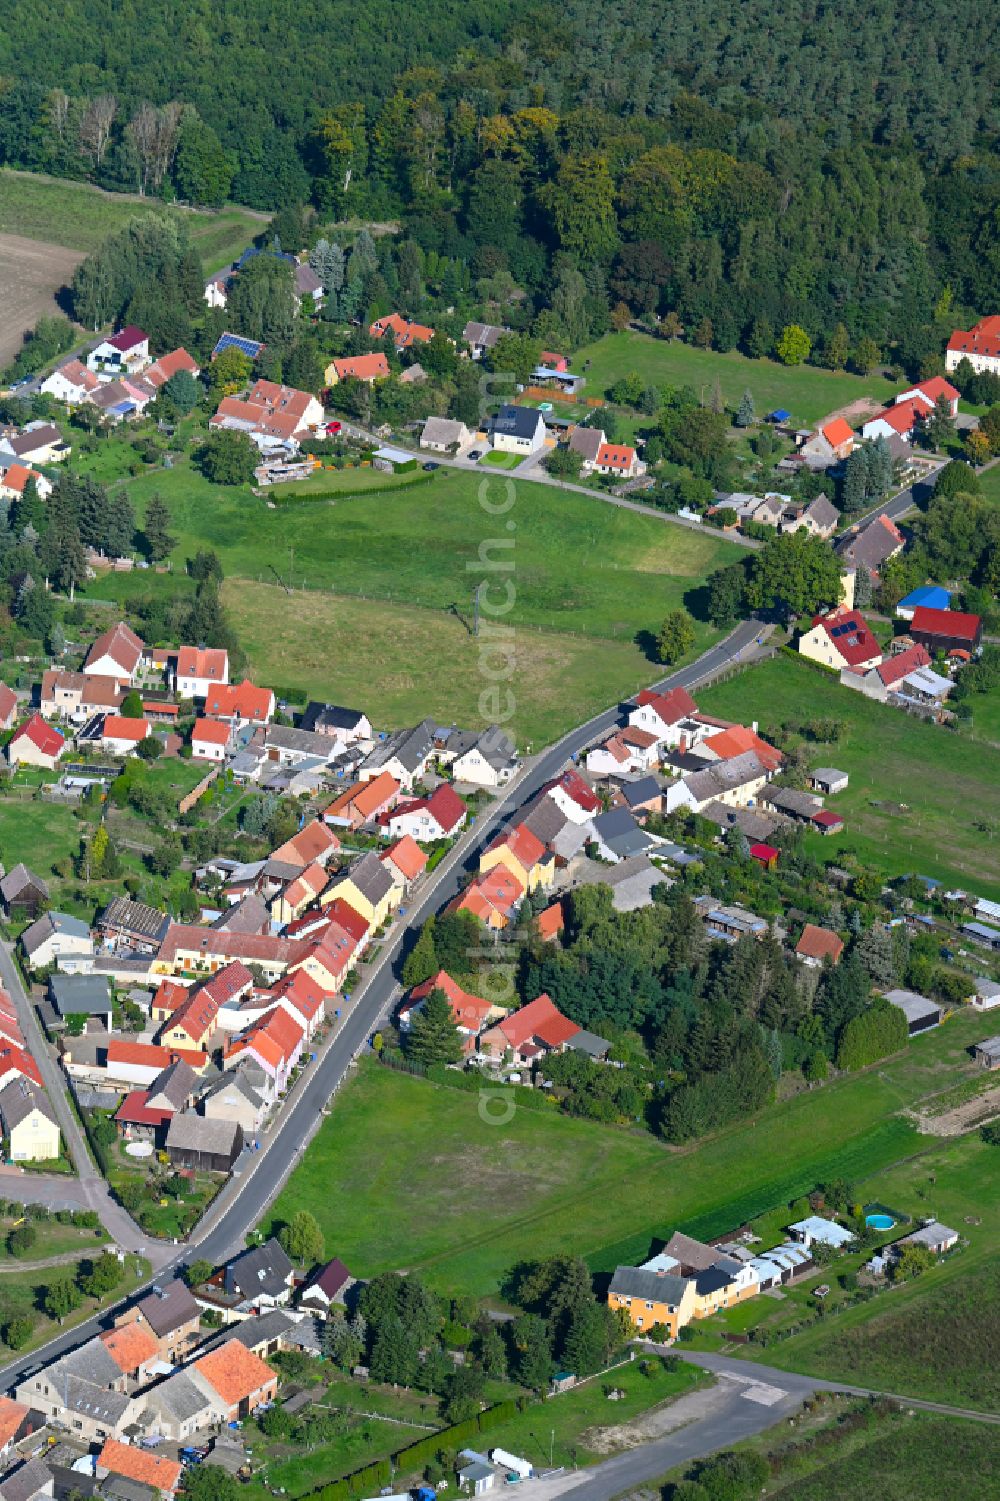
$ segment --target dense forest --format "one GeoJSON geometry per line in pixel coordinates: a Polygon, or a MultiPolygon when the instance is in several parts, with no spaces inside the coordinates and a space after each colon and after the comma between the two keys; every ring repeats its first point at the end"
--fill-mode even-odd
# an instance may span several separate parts
{"type": "Polygon", "coordinates": [[[510,0],[500,5],[425,3],[416,14],[392,0],[337,6],[244,3],[161,5],[70,0],[57,19],[28,0],[0,42],[0,163],[89,179],[113,188],[213,204],[228,197],[265,210],[310,201],[324,220],[399,219],[420,250],[464,263],[472,277],[524,290],[522,320],[555,303],[569,267],[585,281],[576,343],[600,331],[617,307],[634,316],[670,313],[716,348],[769,354],[783,325],[801,324],[820,352],[845,330],[914,367],[939,350],[941,324],[1000,303],[1000,190],[997,13],[963,0],[940,26],[900,3],[747,7],[727,0],[686,4],[572,1],[556,15],[510,0]]]}

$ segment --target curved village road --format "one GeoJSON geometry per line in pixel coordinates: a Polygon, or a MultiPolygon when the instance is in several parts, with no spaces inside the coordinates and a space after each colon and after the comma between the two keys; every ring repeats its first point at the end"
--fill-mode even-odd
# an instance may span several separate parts
{"type": "MultiPolygon", "coordinates": [[[[107,1227],[133,1250],[153,1251],[155,1280],[161,1280],[197,1257],[219,1263],[244,1246],[246,1233],[260,1220],[318,1128],[330,1100],[400,992],[395,970],[426,918],[446,905],[460,889],[467,871],[476,867],[479,853],[505,823],[563,769],[569,760],[624,720],[621,705],[592,717],[536,756],[528,758],[503,796],[476,822],[441,863],[417,901],[398,917],[382,944],[376,965],[356,989],[315,1063],[306,1069],[275,1125],[244,1173],[226,1183],[184,1247],[156,1247],[113,1201],[103,1180],[97,1178],[74,1117],[67,1138],[78,1164],[86,1173],[88,1202],[100,1211],[107,1227]]],[[[752,620],[741,622],[727,637],[686,667],[661,679],[655,687],[698,687],[752,655],[764,627],[752,620]]],[[[0,1388],[8,1389],[63,1352],[86,1341],[108,1323],[109,1309],[0,1368],[0,1388]]],[[[9,954],[0,947],[0,976],[19,1000],[32,1042],[57,1071],[57,1064],[42,1040],[9,954]]],[[[68,1115],[70,1106],[58,1077],[49,1087],[68,1115]]],[[[30,1198],[30,1174],[18,1180],[30,1198]]],[[[131,1300],[150,1285],[149,1281],[129,1295],[131,1300]]]]}

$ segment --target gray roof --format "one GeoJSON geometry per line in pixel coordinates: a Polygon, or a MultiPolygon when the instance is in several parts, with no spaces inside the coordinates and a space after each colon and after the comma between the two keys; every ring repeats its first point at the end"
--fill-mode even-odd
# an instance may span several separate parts
{"type": "Polygon", "coordinates": [[[53,1384],[60,1385],[62,1372],[101,1387],[109,1387],[121,1380],[122,1372],[100,1339],[96,1336],[62,1356],[57,1363],[60,1374],[59,1378],[54,1378],[53,1384]]]}
{"type": "Polygon", "coordinates": [[[636,1297],[645,1301],[655,1301],[672,1305],[679,1305],[688,1284],[688,1278],[667,1273],[660,1273],[635,1267],[618,1266],[610,1283],[610,1291],[620,1295],[636,1297]]]}
{"type": "Polygon", "coordinates": [[[909,1022],[923,1020],[932,1016],[940,1016],[941,1008],[937,1003],[917,993],[904,989],[897,988],[884,992],[884,998],[903,1012],[909,1022]]]}
{"type": "Polygon", "coordinates": [[[268,724],[266,732],[265,745],[304,755],[315,756],[325,762],[336,750],[335,738],[302,729],[282,725],[268,724]]]}
{"type": "Polygon", "coordinates": [[[193,1112],[185,1112],[174,1116],[169,1126],[165,1143],[167,1149],[192,1150],[224,1155],[235,1151],[240,1127],[238,1122],[203,1117],[193,1112]]]}
{"type": "Polygon", "coordinates": [[[820,767],[812,770],[808,775],[813,779],[825,782],[834,782],[839,780],[848,776],[848,773],[836,768],[830,767],[820,767]]]}
{"type": "Polygon", "coordinates": [[[632,781],[626,781],[622,783],[622,794],[630,807],[635,807],[661,796],[663,791],[662,785],[654,775],[647,775],[632,781]]]}
{"type": "Polygon", "coordinates": [[[531,805],[521,822],[540,840],[547,846],[559,835],[570,820],[554,799],[548,793],[540,795],[531,805]]]}
{"type": "Polygon", "coordinates": [[[288,1279],[293,1269],[291,1261],[278,1241],[272,1238],[260,1246],[251,1247],[231,1260],[226,1266],[226,1282],[227,1290],[234,1288],[248,1298],[263,1292],[274,1296],[288,1285],[288,1279]]]}
{"type": "Polygon", "coordinates": [[[22,935],[22,944],[26,954],[30,957],[40,946],[52,936],[57,934],[84,939],[90,938],[90,929],[86,922],[69,914],[51,911],[44,914],[29,926],[22,935]]]}
{"type": "Polygon", "coordinates": [[[581,1052],[593,1058],[602,1058],[609,1050],[612,1044],[607,1040],[587,1030],[583,1029],[570,1038],[567,1045],[571,1050],[581,1052]]]}
{"type": "Polygon", "coordinates": [[[822,810],[822,800],[813,794],[792,788],[771,786],[761,791],[761,799],[781,811],[807,818],[822,810]]]}
{"type": "Polygon", "coordinates": [[[824,494],[815,498],[806,509],[804,515],[821,527],[836,526],[840,518],[840,512],[824,494]]]}
{"type": "Polygon", "coordinates": [[[426,444],[448,444],[461,442],[463,436],[467,436],[468,430],[464,423],[446,418],[435,416],[431,416],[426,419],[421,434],[421,443],[426,444]]]}
{"type": "Polygon", "coordinates": [[[228,908],[212,924],[213,930],[255,935],[269,930],[270,914],[266,904],[257,892],[251,892],[228,908]]]}
{"type": "Polygon", "coordinates": [[[603,845],[617,855],[625,857],[643,854],[649,848],[650,838],[638,825],[628,809],[618,808],[601,814],[594,818],[593,825],[596,834],[603,845]]]}
{"type": "Polygon", "coordinates": [[[213,1408],[214,1404],[211,1398],[201,1389],[187,1372],[181,1371],[151,1388],[147,1395],[149,1401],[164,1408],[179,1422],[183,1422],[213,1408]]]}
{"type": "Polygon", "coordinates": [[[36,1458],[28,1460],[7,1474],[0,1482],[0,1494],[4,1501],[29,1501],[40,1491],[51,1491],[53,1478],[48,1466],[40,1459],[36,1458]]]}
{"type": "Polygon", "coordinates": [[[17,863],[0,881],[0,895],[7,904],[18,897],[25,888],[32,887],[47,899],[49,895],[49,888],[43,879],[32,871],[23,863],[17,863]]]}
{"type": "Polygon", "coordinates": [[[503,435],[524,438],[531,438],[535,436],[540,422],[543,422],[543,415],[536,409],[527,407],[503,406],[492,420],[492,431],[503,435]]]}
{"type": "Polygon", "coordinates": [[[249,1350],[273,1340],[286,1337],[295,1330],[297,1320],[288,1313],[280,1309],[273,1309],[255,1317],[226,1326],[209,1340],[204,1348],[209,1351],[234,1340],[249,1350]]]}
{"type": "Polygon", "coordinates": [[[932,1248],[944,1241],[957,1239],[959,1233],[935,1220],[902,1237],[901,1243],[920,1245],[932,1248]]]}
{"type": "Polygon", "coordinates": [[[592,463],[596,462],[598,452],[605,439],[605,434],[600,428],[577,425],[569,441],[569,451],[579,453],[585,461],[592,463]]]}
{"type": "Polygon", "coordinates": [[[147,904],[133,901],[124,897],[116,897],[108,905],[97,921],[100,928],[119,927],[134,935],[156,942],[162,939],[170,922],[168,914],[147,904]]]}
{"type": "Polygon", "coordinates": [[[492,348],[503,334],[511,331],[505,326],[497,326],[470,320],[463,329],[463,338],[469,343],[488,348],[492,348]]]}
{"type": "Polygon", "coordinates": [[[362,711],[328,703],[310,701],[301,717],[300,728],[312,732],[317,732],[317,727],[321,726],[348,731],[357,730],[365,716],[362,711]]]}
{"type": "Polygon", "coordinates": [[[234,1069],[226,1072],[207,1089],[201,1096],[202,1103],[215,1098],[235,1091],[243,1095],[254,1108],[260,1108],[262,1101],[261,1096],[248,1079],[245,1067],[239,1066],[234,1069]]]}
{"type": "Polygon", "coordinates": [[[878,570],[901,546],[892,533],[879,519],[875,519],[859,533],[847,539],[838,549],[842,558],[854,566],[863,566],[873,571],[878,570]]]}
{"type": "Polygon", "coordinates": [[[702,808],[699,815],[715,823],[722,829],[737,826],[752,840],[764,840],[777,827],[777,819],[757,810],[732,807],[715,799],[702,808]]]}
{"type": "Polygon", "coordinates": [[[165,1068],[150,1084],[147,1099],[147,1107],[155,1097],[163,1097],[174,1111],[180,1111],[192,1095],[198,1082],[198,1075],[184,1060],[178,1060],[165,1068]]]}
{"type": "Polygon", "coordinates": [[[156,1287],[141,1300],[137,1306],[157,1336],[163,1337],[177,1330],[190,1320],[199,1316],[199,1307],[192,1293],[185,1283],[176,1277],[162,1286],[156,1287]]]}
{"type": "Polygon", "coordinates": [[[675,1231],[661,1253],[671,1257],[681,1265],[690,1267],[695,1270],[702,1271],[714,1266],[724,1259],[723,1254],[714,1247],[690,1237],[679,1231],[675,1231]]]}
{"type": "Polygon", "coordinates": [[[704,771],[693,772],[684,778],[684,784],[698,803],[711,800],[723,793],[741,787],[766,776],[766,770],[754,751],[747,751],[726,760],[709,764],[704,771]]]}
{"type": "Polygon", "coordinates": [[[433,747],[436,726],[432,720],[426,719],[412,728],[396,731],[375,747],[364,763],[366,768],[381,768],[394,758],[410,774],[416,773],[426,761],[433,747]]]}
{"type": "Polygon", "coordinates": [[[52,975],[49,981],[50,996],[59,1014],[64,1017],[70,1014],[92,1015],[109,1013],[112,1008],[109,979],[104,975],[70,975],[57,973],[52,975]]]}
{"type": "Polygon", "coordinates": [[[0,1114],[6,1134],[31,1115],[33,1110],[38,1110],[51,1124],[58,1124],[57,1119],[44,1091],[38,1089],[29,1081],[23,1077],[18,1077],[0,1090],[0,1114]]]}
{"type": "Polygon", "coordinates": [[[513,739],[497,725],[491,725],[477,736],[473,736],[472,743],[459,752],[459,757],[473,748],[477,749],[487,763],[498,770],[510,764],[516,758],[516,749],[513,739]]]}
{"type": "Polygon", "coordinates": [[[362,894],[375,906],[393,889],[393,882],[384,864],[375,851],[368,851],[348,868],[334,884],[338,884],[344,879],[349,879],[362,894]]]}

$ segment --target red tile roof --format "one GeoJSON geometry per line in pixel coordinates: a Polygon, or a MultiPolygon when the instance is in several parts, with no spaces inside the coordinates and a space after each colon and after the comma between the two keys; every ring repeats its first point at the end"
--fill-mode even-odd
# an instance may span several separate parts
{"type": "Polygon", "coordinates": [[[159,358],[143,372],[143,377],[158,389],[182,369],[195,377],[199,372],[200,368],[194,359],[182,346],[159,358]]]}
{"type": "Polygon", "coordinates": [[[597,813],[601,807],[600,798],[575,768],[568,768],[561,775],[548,784],[543,790],[547,791],[560,788],[586,813],[597,813]]]}
{"type": "Polygon", "coordinates": [[[386,357],[383,353],[375,353],[344,359],[335,359],[333,363],[339,379],[354,378],[361,380],[370,380],[388,377],[390,373],[386,357]]]}
{"type": "Polygon", "coordinates": [[[149,1126],[157,1128],[169,1123],[175,1112],[169,1108],[152,1108],[148,1107],[149,1090],[133,1090],[126,1095],[115,1114],[115,1118],[120,1124],[149,1126]]]}
{"type": "Polygon", "coordinates": [[[916,397],[890,407],[877,414],[876,420],[880,418],[900,436],[908,434],[927,413],[929,409],[927,403],[916,397]]]}
{"type": "Polygon", "coordinates": [[[664,694],[649,690],[644,690],[637,695],[636,705],[652,707],[664,724],[672,725],[697,712],[697,707],[693,699],[684,687],[675,687],[664,694]]]}
{"type": "Polygon", "coordinates": [[[854,435],[849,423],[842,417],[836,417],[821,428],[823,435],[831,446],[836,448],[852,439],[854,435]]]}
{"type": "Polygon", "coordinates": [[[557,1047],[569,1040],[581,1030],[579,1026],[561,1013],[546,993],[542,993],[539,997],[499,1023],[499,1028],[514,1049],[537,1038],[548,1047],[557,1047]]]}
{"type": "Polygon", "coordinates": [[[177,677],[212,679],[223,683],[228,673],[228,652],[223,649],[217,649],[182,646],[178,651],[177,666],[177,677]]]}
{"type": "Polygon", "coordinates": [[[61,733],[42,718],[41,714],[36,712],[15,732],[10,743],[15,746],[21,739],[26,739],[42,754],[49,757],[58,757],[64,747],[64,738],[61,733]]]}
{"type": "Polygon", "coordinates": [[[596,467],[606,467],[614,469],[630,469],[635,462],[636,454],[634,447],[606,442],[599,447],[596,459],[596,467]]]}
{"type": "Polygon", "coordinates": [[[494,840],[488,848],[492,851],[506,846],[525,872],[529,872],[540,862],[544,860],[546,849],[542,841],[529,829],[522,822],[508,829],[494,840]]]}
{"type": "Polygon", "coordinates": [[[428,857],[411,835],[404,835],[379,857],[383,862],[394,864],[406,880],[413,880],[422,872],[427,863],[428,857]]]}
{"type": "Polygon", "coordinates": [[[0,1397],[0,1451],[17,1437],[23,1424],[29,1415],[30,1409],[26,1406],[8,1397],[0,1397]]]}
{"type": "Polygon", "coordinates": [[[465,804],[449,783],[440,783],[430,796],[401,803],[380,815],[379,824],[386,825],[397,819],[424,811],[437,821],[446,836],[451,833],[460,825],[467,812],[465,804]]]}
{"type": "Polygon", "coordinates": [[[12,1070],[18,1072],[41,1088],[43,1082],[35,1060],[25,1049],[13,1043],[0,1041],[0,1077],[12,1070]]]}
{"type": "Polygon", "coordinates": [[[98,1457],[97,1463],[114,1473],[127,1477],[160,1492],[171,1492],[176,1489],[184,1468],[178,1461],[155,1455],[133,1444],[122,1443],[114,1439],[108,1439],[98,1457]]]}
{"type": "Polygon", "coordinates": [[[369,926],[367,919],[347,902],[343,897],[337,897],[325,907],[325,911],[328,917],[348,933],[356,945],[362,942],[368,934],[369,926]]]}
{"type": "Polygon", "coordinates": [[[236,1339],[231,1339],[194,1362],[195,1368],[209,1383],[228,1407],[233,1407],[257,1395],[277,1382],[275,1372],[263,1361],[236,1339]]]}
{"type": "Polygon", "coordinates": [[[825,827],[831,828],[839,826],[843,824],[844,820],[842,816],[829,810],[822,810],[814,814],[811,820],[812,823],[825,827]]]}
{"type": "Polygon", "coordinates": [[[429,979],[411,991],[409,1007],[424,1000],[435,990],[443,991],[450,1003],[455,1024],[477,1033],[485,1023],[493,1007],[490,1001],[467,992],[442,969],[429,979]]]}
{"type": "Polygon", "coordinates": [[[894,656],[885,658],[875,669],[880,679],[886,687],[890,687],[920,667],[928,666],[931,660],[929,652],[923,644],[917,644],[894,656]]]}
{"type": "Polygon", "coordinates": [[[158,1354],[158,1344],[156,1338],[138,1322],[132,1322],[115,1328],[100,1335],[101,1341],[123,1374],[131,1375],[147,1362],[156,1358],[158,1354]]]}
{"type": "Polygon", "coordinates": [[[231,726],[226,722],[201,717],[197,719],[193,727],[191,735],[192,744],[197,743],[227,747],[232,731],[231,726]]]}
{"type": "Polygon", "coordinates": [[[921,382],[913,388],[927,398],[932,405],[936,404],[939,398],[943,397],[950,403],[958,401],[960,396],[959,391],[942,376],[937,376],[921,382]]]}
{"type": "Polygon", "coordinates": [[[882,656],[881,647],[861,614],[842,606],[824,615],[818,615],[813,618],[812,625],[822,627],[847,666],[857,667],[882,656]]]}
{"type": "Polygon", "coordinates": [[[975,644],[981,628],[981,619],[978,615],[919,606],[914,609],[910,630],[914,633],[920,631],[933,635],[944,637],[955,637],[975,644]]]}
{"type": "Polygon", "coordinates": [[[96,638],[87,655],[84,665],[84,670],[105,656],[109,656],[122,671],[123,676],[131,676],[140,660],[144,644],[139,636],[122,621],[96,638]]]}
{"type": "Polygon", "coordinates": [[[836,933],[808,922],[796,947],[796,953],[803,957],[820,959],[829,956],[835,964],[839,960],[845,944],[836,933]]]}
{"type": "Polygon", "coordinates": [[[369,330],[370,336],[374,338],[381,338],[385,332],[391,329],[395,337],[396,348],[408,347],[414,343],[427,343],[433,338],[434,332],[432,328],[412,322],[395,312],[372,323],[369,330]]]}
{"type": "Polygon", "coordinates": [[[121,740],[129,740],[137,743],[145,738],[150,730],[146,719],[113,715],[107,715],[102,726],[102,738],[121,740]]]}
{"type": "Polygon", "coordinates": [[[245,678],[240,684],[214,686],[209,689],[205,703],[205,713],[220,718],[240,718],[248,721],[264,723],[273,711],[273,694],[270,689],[257,687],[245,678]]]}
{"type": "Polygon", "coordinates": [[[553,941],[564,928],[564,917],[562,903],[557,900],[538,915],[537,924],[540,937],[545,941],[553,941]]]}
{"type": "Polygon", "coordinates": [[[740,725],[733,725],[706,738],[702,743],[705,750],[712,750],[720,761],[729,760],[752,750],[766,770],[775,771],[783,764],[783,754],[748,727],[740,725]]]}
{"type": "Polygon", "coordinates": [[[994,358],[1000,358],[1000,315],[992,315],[982,319],[968,331],[955,330],[948,341],[947,350],[968,354],[974,354],[994,358]]]}
{"type": "Polygon", "coordinates": [[[363,821],[369,820],[390,804],[400,790],[400,783],[386,770],[367,782],[354,785],[346,790],[324,810],[324,817],[336,817],[352,813],[363,821]]]}
{"type": "Polygon", "coordinates": [[[107,1045],[106,1056],[108,1066],[119,1064],[137,1065],[162,1070],[176,1060],[186,1061],[195,1070],[203,1069],[209,1058],[204,1051],[130,1042],[113,1039],[107,1045]]]}
{"type": "Polygon", "coordinates": [[[272,858],[289,864],[298,864],[304,867],[329,858],[342,847],[338,838],[321,820],[314,820],[307,824],[291,838],[272,852],[272,858]]]}

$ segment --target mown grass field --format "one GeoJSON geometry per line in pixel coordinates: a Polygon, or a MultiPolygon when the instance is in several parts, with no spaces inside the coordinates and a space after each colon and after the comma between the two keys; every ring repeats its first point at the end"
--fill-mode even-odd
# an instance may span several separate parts
{"type": "MultiPolygon", "coordinates": [[[[480,585],[483,621],[514,630],[512,675],[507,679],[516,705],[511,723],[519,737],[537,745],[661,674],[651,651],[656,632],[667,611],[682,604],[697,616],[697,652],[719,635],[703,621],[705,577],[740,554],[731,543],[581,496],[516,481],[508,510],[506,477],[440,470],[427,482],[379,491],[371,471],[334,472],[290,488],[294,494],[351,486],[369,475],[370,496],[269,505],[247,487],[215,488],[185,463],[173,470],[141,475],[127,485],[140,513],[155,491],[170,505],[177,540],[175,569],[202,547],[216,550],[226,573],[226,601],[255,674],[300,694],[368,701],[376,684],[379,702],[371,708],[382,725],[430,714],[477,726],[498,716],[488,692],[501,665],[484,657],[485,638],[471,635],[474,590],[480,585]]],[[[175,585],[172,580],[118,574],[97,580],[87,590],[93,598],[119,598],[175,585]]]]}
{"type": "Polygon", "coordinates": [[[786,720],[837,719],[844,728],[837,743],[811,746],[811,764],[840,767],[850,773],[851,786],[827,802],[847,819],[846,834],[830,838],[808,833],[807,844],[819,857],[829,859],[848,846],[873,865],[891,875],[913,872],[974,888],[983,896],[1000,897],[997,844],[989,829],[1000,828],[1000,749],[916,719],[841,687],[838,681],[783,653],[697,695],[700,707],[712,714],[760,723],[762,733],[786,720]],[[893,812],[878,803],[906,804],[906,811],[893,812]]]}
{"type": "Polygon", "coordinates": [[[230,206],[218,211],[198,211],[170,208],[156,200],[144,201],[135,196],[108,194],[87,184],[4,170],[0,171],[0,231],[88,253],[135,216],[148,212],[183,214],[207,274],[219,268],[236,257],[263,228],[264,220],[244,209],[230,206]]]}
{"type": "Polygon", "coordinates": [[[678,1152],[643,1132],[614,1129],[535,1110],[517,1109],[508,1124],[495,1125],[479,1113],[479,1097],[365,1063],[343,1093],[265,1222],[270,1230],[306,1206],[321,1219],[328,1247],[363,1277],[390,1268],[419,1268],[443,1291],[490,1294],[517,1259],[574,1250],[600,1272],[648,1256],[650,1243],[681,1226],[693,1234],[717,1235],[836,1176],[859,1180],[932,1144],[897,1114],[900,1109],[972,1072],[965,1048],[992,1029],[986,1016],[962,1016],[911,1044],[905,1053],[876,1070],[795,1097],[707,1141],[678,1152]]]}
{"type": "MultiPolygon", "coordinates": [[[[496,716],[490,681],[483,676],[480,642],[456,615],[424,608],[312,592],[287,595],[279,586],[232,579],[223,584],[223,597],[230,619],[260,681],[270,683],[297,702],[309,696],[340,702],[369,703],[378,724],[385,727],[416,722],[430,712],[442,721],[481,726],[496,716]]],[[[629,641],[602,641],[524,628],[516,635],[510,677],[502,683],[501,713],[507,710],[506,689],[513,695],[513,713],[507,725],[521,746],[541,747],[567,729],[650,681],[657,673],[643,650],[629,641]]]]}
{"type": "Polygon", "coordinates": [[[918,1219],[935,1217],[958,1232],[969,1244],[905,1286],[860,1305],[760,1353],[760,1359],[769,1364],[959,1406],[1000,1412],[1000,1366],[995,1357],[1000,1339],[1000,1154],[974,1134],[940,1144],[914,1160],[900,1162],[870,1176],[861,1187],[865,1201],[882,1201],[918,1219]]]}
{"type": "Polygon", "coordinates": [[[717,379],[727,405],[737,406],[745,390],[751,390],[759,419],[778,407],[789,410],[795,423],[812,424],[855,401],[867,398],[881,406],[899,389],[879,375],[860,376],[808,366],[787,367],[770,360],[752,360],[734,351],[724,354],[675,341],[663,340],[632,331],[608,334],[577,352],[572,361],[572,371],[587,375],[586,396],[604,396],[608,387],[634,370],[652,385],[691,386],[707,400],[717,379]]]}

